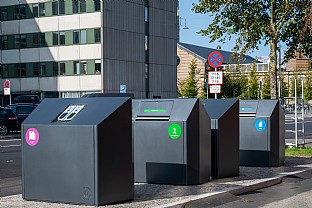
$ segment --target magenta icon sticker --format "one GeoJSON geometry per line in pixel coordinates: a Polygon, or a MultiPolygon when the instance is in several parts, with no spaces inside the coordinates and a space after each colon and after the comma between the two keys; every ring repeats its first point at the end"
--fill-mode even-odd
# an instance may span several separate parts
{"type": "Polygon", "coordinates": [[[26,141],[28,145],[33,146],[37,145],[37,144],[39,141],[39,133],[37,129],[33,128],[29,128],[26,132],[26,141]]]}

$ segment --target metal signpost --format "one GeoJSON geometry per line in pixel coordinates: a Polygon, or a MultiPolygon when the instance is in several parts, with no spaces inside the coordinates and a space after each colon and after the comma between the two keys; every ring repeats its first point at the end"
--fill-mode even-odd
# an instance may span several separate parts
{"type": "MultiPolygon", "coordinates": [[[[223,61],[223,57],[221,53],[217,51],[213,51],[215,52],[210,53],[208,57],[208,62],[211,67],[215,69],[215,71],[213,72],[209,72],[208,75],[208,83],[209,85],[213,85],[215,86],[209,89],[211,90],[215,90],[216,92],[210,92],[211,93],[215,93],[215,99],[217,99],[217,92],[221,92],[221,85],[223,81],[223,72],[221,71],[217,71],[217,68],[221,66],[223,61]],[[219,85],[217,88],[216,85],[219,85]]],[[[207,94],[207,100],[208,98],[208,92],[207,94]]],[[[208,90],[208,85],[207,88],[208,90]]]]}
{"type": "Polygon", "coordinates": [[[7,78],[4,82],[4,95],[9,95],[10,96],[9,98],[10,102],[10,106],[11,104],[11,99],[10,86],[10,82],[7,78]]]}

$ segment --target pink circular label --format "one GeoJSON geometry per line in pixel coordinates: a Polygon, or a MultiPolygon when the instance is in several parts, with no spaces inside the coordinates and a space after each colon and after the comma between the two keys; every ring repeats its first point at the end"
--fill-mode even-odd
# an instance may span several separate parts
{"type": "Polygon", "coordinates": [[[37,145],[37,144],[39,141],[39,133],[37,129],[33,128],[29,128],[26,132],[26,141],[28,145],[33,146],[37,145]]]}

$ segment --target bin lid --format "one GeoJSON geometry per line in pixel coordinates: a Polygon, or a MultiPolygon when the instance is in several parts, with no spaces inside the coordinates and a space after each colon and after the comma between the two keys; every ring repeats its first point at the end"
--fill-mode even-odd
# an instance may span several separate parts
{"type": "Polygon", "coordinates": [[[211,119],[218,119],[222,117],[235,103],[238,103],[238,99],[234,98],[235,99],[201,99],[201,101],[203,104],[211,119]]]}

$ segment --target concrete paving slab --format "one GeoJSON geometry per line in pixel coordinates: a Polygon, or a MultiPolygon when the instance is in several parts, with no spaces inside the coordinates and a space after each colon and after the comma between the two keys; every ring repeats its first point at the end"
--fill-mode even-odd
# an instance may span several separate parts
{"type": "MultiPolygon", "coordinates": [[[[282,177],[295,174],[306,171],[312,171],[312,157],[286,157],[286,162],[284,166],[280,167],[240,167],[240,176],[236,177],[213,180],[213,181],[201,185],[193,186],[176,186],[166,185],[144,184],[135,184],[135,195],[134,200],[113,205],[102,206],[109,208],[129,208],[133,207],[137,208],[146,207],[169,207],[184,203],[188,201],[201,199],[207,197],[227,192],[233,194],[237,194],[269,186],[280,183],[282,177]]],[[[55,203],[42,202],[26,201],[22,200],[21,195],[14,195],[0,198],[0,208],[7,208],[19,207],[30,208],[38,207],[43,208],[60,208],[89,207],[91,206],[61,204],[55,203]]]]}

